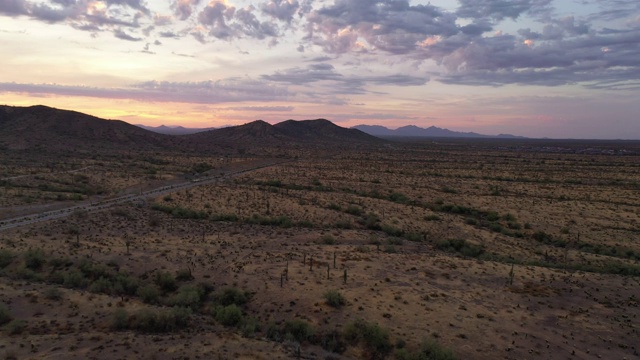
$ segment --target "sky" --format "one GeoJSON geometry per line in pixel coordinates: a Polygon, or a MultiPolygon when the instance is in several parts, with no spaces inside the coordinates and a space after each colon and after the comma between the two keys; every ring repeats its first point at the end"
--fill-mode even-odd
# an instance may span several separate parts
{"type": "Polygon", "coordinates": [[[41,104],[139,124],[202,127],[237,125],[260,119],[273,123],[285,120],[325,118],[345,127],[366,124],[395,128],[406,125],[431,126],[490,134],[507,133],[531,137],[621,139],[640,139],[640,0],[442,0],[420,1],[398,0],[224,0],[0,0],[0,104],[23,106],[41,104]]]}

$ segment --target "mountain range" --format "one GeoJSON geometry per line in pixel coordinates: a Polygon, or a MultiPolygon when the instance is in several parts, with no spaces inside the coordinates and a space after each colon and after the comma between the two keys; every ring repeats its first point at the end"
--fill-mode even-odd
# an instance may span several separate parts
{"type": "Polygon", "coordinates": [[[426,128],[422,128],[414,125],[404,126],[393,130],[383,126],[375,125],[358,125],[353,128],[374,136],[381,137],[439,137],[472,138],[525,138],[509,134],[489,135],[485,135],[472,132],[459,132],[433,126],[426,128]]]}
{"type": "Polygon", "coordinates": [[[170,150],[208,152],[222,152],[258,149],[268,147],[284,148],[294,146],[311,148],[321,146],[335,148],[382,144],[384,140],[357,130],[340,127],[325,119],[305,120],[300,121],[288,120],[274,125],[258,120],[242,125],[210,130],[184,135],[172,135],[162,134],[117,120],[106,120],[78,112],[53,108],[40,105],[27,107],[0,106],[0,149],[36,149],[50,151],[73,151],[77,152],[108,151],[149,151],[170,150]]]}
{"type": "Polygon", "coordinates": [[[189,128],[181,126],[169,126],[163,125],[155,127],[139,124],[134,124],[134,125],[147,130],[162,134],[171,135],[187,135],[216,129],[215,127],[205,128],[189,128]]]}

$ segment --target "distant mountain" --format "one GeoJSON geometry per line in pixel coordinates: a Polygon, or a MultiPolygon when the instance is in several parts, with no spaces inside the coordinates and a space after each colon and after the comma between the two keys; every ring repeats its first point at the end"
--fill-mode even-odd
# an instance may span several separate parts
{"type": "Polygon", "coordinates": [[[404,126],[394,130],[378,125],[358,125],[352,128],[357,129],[374,136],[387,137],[445,137],[468,138],[524,138],[522,137],[508,134],[490,135],[485,135],[472,132],[459,132],[433,126],[427,128],[423,128],[413,125],[404,126]]]}
{"type": "Polygon", "coordinates": [[[273,125],[260,120],[241,125],[207,131],[185,136],[189,143],[201,146],[212,143],[229,146],[233,145],[244,148],[253,148],[261,146],[312,145],[329,144],[348,146],[355,144],[375,144],[383,142],[383,140],[356,129],[349,129],[338,126],[325,119],[305,120],[299,121],[289,120],[273,125]]]}
{"type": "Polygon", "coordinates": [[[118,120],[106,120],[74,111],[62,110],[39,105],[27,107],[0,106],[0,146],[10,149],[34,149],[83,151],[93,149],[126,150],[150,150],[177,146],[175,137],[155,133],[118,120]]]}
{"type": "MultiPolygon", "coordinates": [[[[117,120],[107,120],[74,111],[62,110],[39,105],[28,107],[0,106],[0,149],[34,149],[46,151],[103,152],[172,150],[206,152],[234,151],[272,147],[282,149],[292,146],[297,149],[331,148],[336,150],[354,146],[382,144],[384,140],[365,133],[359,130],[340,127],[325,119],[307,120],[299,121],[289,120],[273,125],[260,120],[243,125],[210,130],[182,135],[168,135],[152,131],[117,120]]],[[[190,132],[194,129],[180,128],[176,130],[190,132]]],[[[158,130],[177,129],[164,126],[158,130]]]]}
{"type": "Polygon", "coordinates": [[[151,131],[162,134],[171,135],[185,135],[217,129],[213,127],[209,128],[187,128],[180,126],[169,126],[163,125],[155,127],[151,126],[147,126],[140,124],[135,124],[135,126],[151,131]]]}

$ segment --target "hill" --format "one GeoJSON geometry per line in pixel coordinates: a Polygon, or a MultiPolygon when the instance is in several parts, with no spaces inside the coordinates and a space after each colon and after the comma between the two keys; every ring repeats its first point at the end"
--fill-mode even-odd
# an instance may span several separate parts
{"type": "Polygon", "coordinates": [[[260,120],[242,125],[212,130],[184,136],[188,143],[201,147],[210,144],[216,144],[228,147],[233,146],[240,148],[254,148],[262,146],[273,146],[277,147],[288,146],[316,146],[326,144],[331,144],[335,146],[350,146],[354,144],[380,144],[383,140],[356,129],[349,129],[338,126],[325,119],[299,121],[289,120],[273,125],[260,120]]]}
{"type": "Polygon", "coordinates": [[[78,112],[58,109],[39,105],[26,107],[0,106],[0,146],[9,149],[32,149],[84,151],[94,149],[127,150],[151,150],[177,146],[175,138],[165,135],[155,133],[118,120],[106,120],[78,112]]]}
{"type": "MultiPolygon", "coordinates": [[[[257,149],[264,147],[286,148],[292,146],[298,148],[322,146],[329,144],[337,148],[359,144],[377,144],[384,141],[356,129],[346,129],[324,119],[298,121],[288,120],[275,125],[259,120],[247,124],[182,135],[171,135],[155,132],[118,120],[106,120],[78,112],[38,105],[27,107],[0,106],[0,148],[82,152],[97,151],[149,151],[168,150],[206,152],[232,151],[242,149],[257,149]]],[[[191,132],[190,129],[182,128],[178,131],[191,132]]],[[[171,128],[161,127],[164,131],[171,128]]]]}
{"type": "Polygon", "coordinates": [[[378,125],[358,125],[352,128],[357,129],[374,136],[389,137],[445,137],[468,138],[525,138],[508,134],[490,135],[485,135],[472,132],[459,132],[433,126],[427,128],[423,128],[413,125],[404,126],[394,130],[378,125]]]}
{"type": "Polygon", "coordinates": [[[151,126],[148,126],[140,124],[136,124],[134,125],[147,130],[152,131],[157,133],[169,135],[187,135],[207,131],[217,129],[215,128],[188,128],[181,126],[169,126],[163,125],[155,127],[151,126]]]}

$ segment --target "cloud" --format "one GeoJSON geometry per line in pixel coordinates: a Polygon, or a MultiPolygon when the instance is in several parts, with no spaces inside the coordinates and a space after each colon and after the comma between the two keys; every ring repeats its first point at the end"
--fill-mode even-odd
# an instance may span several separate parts
{"type": "Polygon", "coordinates": [[[500,21],[506,18],[516,19],[523,14],[537,14],[549,11],[552,0],[458,0],[460,5],[456,12],[457,15],[462,18],[481,19],[486,18],[500,21]]]}
{"type": "Polygon", "coordinates": [[[126,88],[105,88],[51,84],[0,83],[0,92],[25,93],[33,96],[42,95],[75,96],[114,99],[129,99],[139,101],[164,102],[177,102],[199,104],[216,104],[229,102],[260,101],[264,102],[273,101],[288,101],[293,95],[284,87],[258,80],[234,78],[230,78],[214,81],[190,82],[165,82],[151,81],[135,84],[126,88]]]}
{"type": "Polygon", "coordinates": [[[276,19],[290,23],[300,7],[299,1],[295,0],[271,0],[261,5],[260,8],[262,12],[276,19]]]}
{"type": "Polygon", "coordinates": [[[365,89],[366,85],[399,86],[419,86],[424,84],[429,81],[429,77],[398,74],[388,75],[366,76],[345,76],[337,72],[332,64],[324,63],[314,63],[303,68],[297,67],[275,72],[274,74],[261,76],[263,79],[275,82],[286,83],[292,85],[305,85],[313,83],[324,82],[328,83],[329,93],[338,94],[362,94],[370,92],[365,89]]]}
{"type": "Polygon", "coordinates": [[[308,16],[308,36],[316,44],[322,47],[327,53],[344,53],[354,51],[368,51],[378,49],[395,54],[405,54],[413,51],[418,43],[432,36],[437,35],[452,36],[460,31],[455,22],[456,18],[453,14],[447,13],[432,5],[410,5],[407,0],[382,1],[376,0],[336,0],[334,4],[312,11],[308,16]]]}
{"type": "Polygon", "coordinates": [[[202,0],[177,0],[171,3],[171,8],[176,16],[180,20],[187,20],[192,14],[194,9],[202,0]]]}
{"type": "Polygon", "coordinates": [[[292,106],[244,106],[242,107],[232,107],[226,108],[227,110],[240,111],[266,112],[290,112],[296,109],[292,106]]]}
{"type": "Polygon", "coordinates": [[[119,29],[116,29],[114,32],[114,36],[117,38],[124,40],[131,41],[140,41],[144,39],[140,38],[137,38],[127,34],[123,31],[119,29]]]}
{"type": "Polygon", "coordinates": [[[278,29],[275,24],[268,22],[261,22],[254,13],[255,7],[249,6],[244,8],[238,9],[219,0],[213,0],[199,13],[198,18],[200,24],[209,30],[209,35],[219,39],[230,40],[244,36],[261,40],[267,37],[274,37],[278,36],[278,29]]]}
{"type": "Polygon", "coordinates": [[[2,0],[0,3],[0,14],[11,16],[20,15],[29,15],[28,2],[23,0],[2,0]]]}

